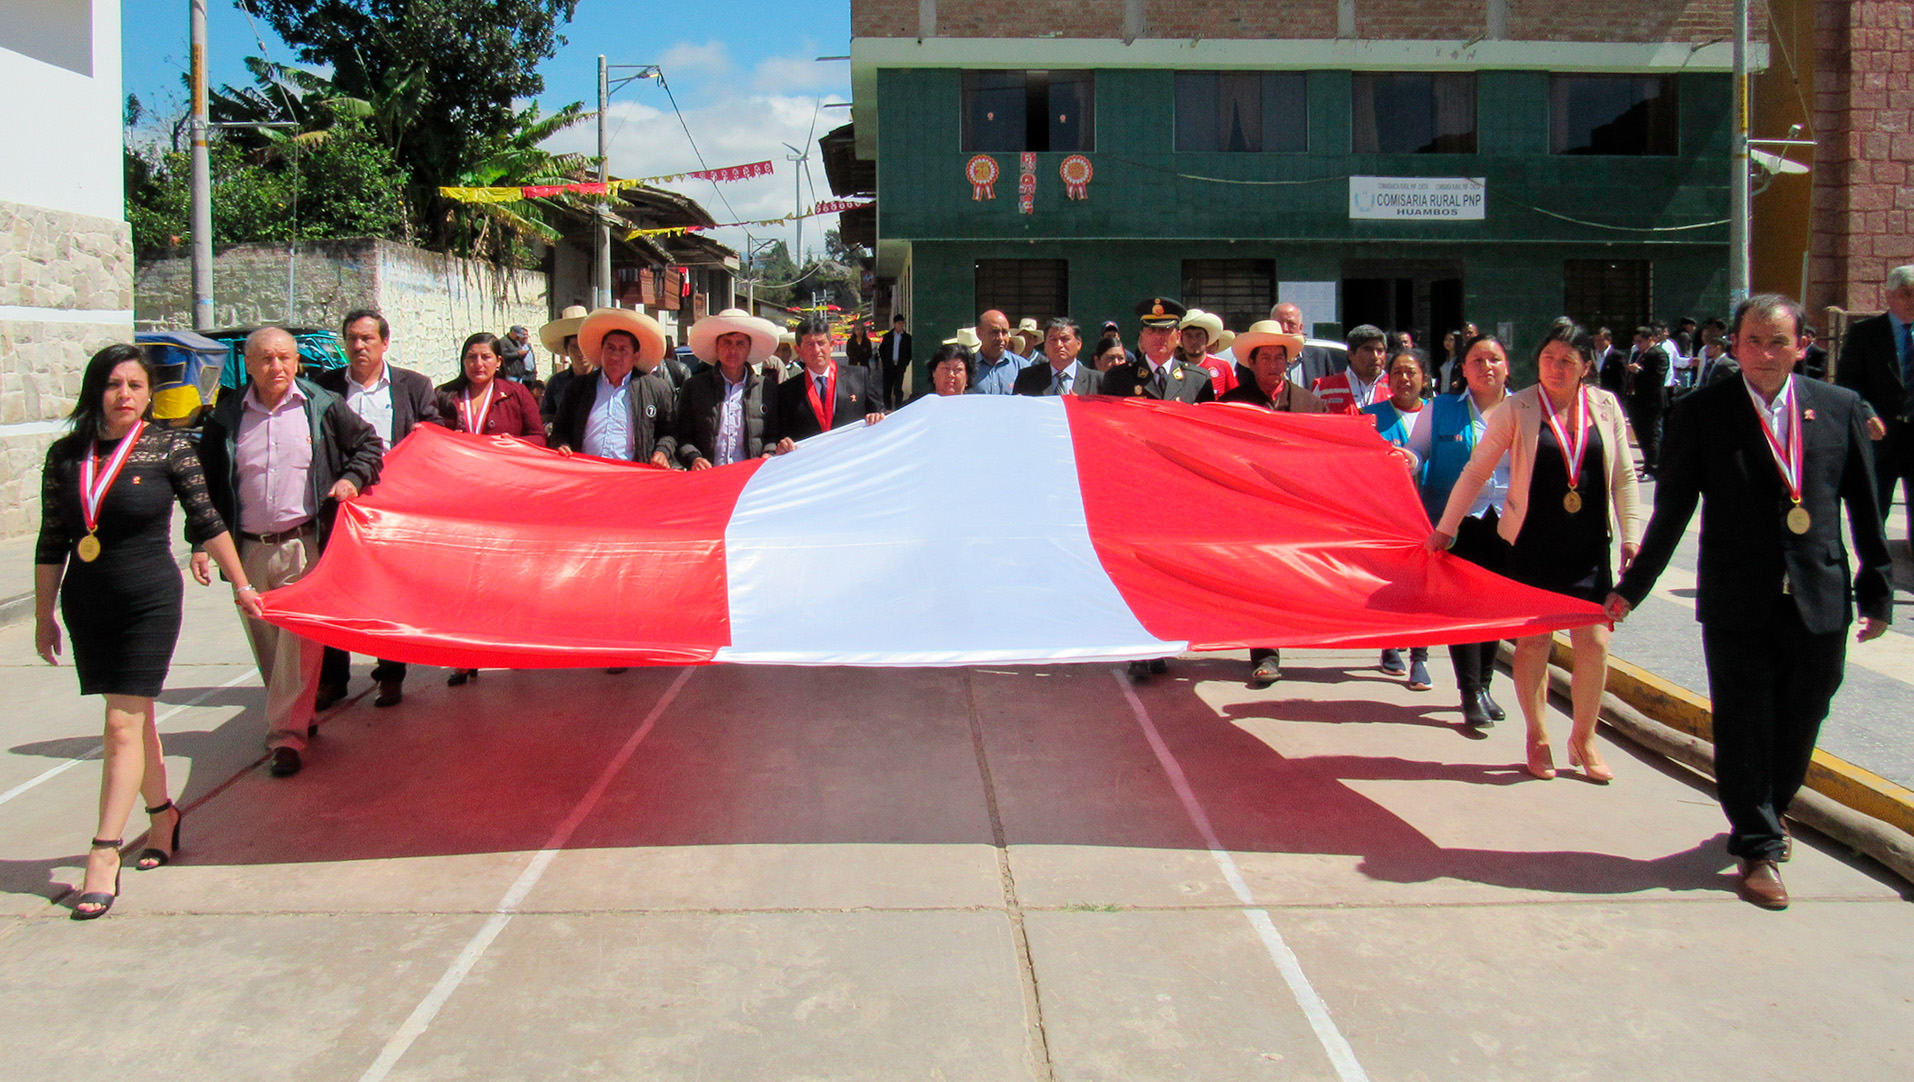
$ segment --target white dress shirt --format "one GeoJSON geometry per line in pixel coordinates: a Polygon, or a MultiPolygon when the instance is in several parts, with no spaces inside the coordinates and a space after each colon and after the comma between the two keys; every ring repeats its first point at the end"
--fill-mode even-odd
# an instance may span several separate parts
{"type": "Polygon", "coordinates": [[[629,461],[633,459],[636,448],[630,413],[629,393],[635,376],[629,373],[619,385],[613,386],[601,369],[595,382],[594,404],[590,410],[579,450],[588,455],[629,461]]]}
{"type": "Polygon", "coordinates": [[[394,412],[389,365],[382,364],[378,378],[368,385],[360,385],[348,372],[346,380],[346,400],[349,408],[372,427],[379,436],[384,449],[391,449],[394,435],[394,412]]]}
{"type": "Polygon", "coordinates": [[[733,383],[719,371],[725,385],[725,395],[721,406],[717,442],[712,461],[717,466],[729,465],[743,460],[745,456],[745,429],[744,402],[746,386],[745,378],[733,383]]]}

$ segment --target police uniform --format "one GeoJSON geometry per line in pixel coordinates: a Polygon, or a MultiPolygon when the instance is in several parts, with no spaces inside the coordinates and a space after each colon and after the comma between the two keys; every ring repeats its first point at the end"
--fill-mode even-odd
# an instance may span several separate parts
{"type": "MultiPolygon", "coordinates": [[[[1129,398],[1142,398],[1190,403],[1213,401],[1215,396],[1209,373],[1203,368],[1172,357],[1162,365],[1160,380],[1147,359],[1141,356],[1140,351],[1135,360],[1115,366],[1102,375],[1102,394],[1129,398]]],[[[1143,327],[1177,329],[1187,308],[1173,300],[1154,296],[1141,302],[1135,308],[1143,327]]]]}

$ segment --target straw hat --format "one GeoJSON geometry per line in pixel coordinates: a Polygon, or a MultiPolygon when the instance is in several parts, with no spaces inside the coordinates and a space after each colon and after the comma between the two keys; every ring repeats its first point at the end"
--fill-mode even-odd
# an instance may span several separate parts
{"type": "Polygon", "coordinates": [[[563,355],[565,338],[577,335],[588,313],[585,307],[571,304],[562,310],[561,317],[542,326],[538,332],[540,340],[548,352],[563,355]]]}
{"type": "Polygon", "coordinates": [[[1179,328],[1200,327],[1208,333],[1210,349],[1222,348],[1216,345],[1224,333],[1224,328],[1220,317],[1214,314],[1200,309],[1193,308],[1188,310],[1179,323],[1179,328]]]}
{"type": "Polygon", "coordinates": [[[611,331],[624,331],[633,335],[639,343],[637,359],[640,364],[662,361],[665,353],[665,337],[661,325],[654,319],[640,312],[618,308],[600,308],[586,316],[578,330],[580,348],[589,362],[599,363],[603,338],[611,331]]]}
{"type": "Polygon", "coordinates": [[[1218,339],[1210,343],[1209,348],[1212,353],[1221,353],[1231,349],[1237,337],[1236,333],[1225,328],[1218,339]]]}
{"type": "Polygon", "coordinates": [[[731,308],[698,320],[689,331],[688,343],[696,356],[715,365],[717,357],[716,339],[727,334],[745,334],[752,340],[746,363],[755,363],[773,354],[778,346],[779,330],[775,325],[764,319],[752,316],[743,310],[731,308]]]}
{"type": "Polygon", "coordinates": [[[944,340],[942,344],[962,346],[974,353],[981,349],[981,341],[976,332],[974,327],[966,327],[958,330],[955,336],[944,340]]]}
{"type": "Polygon", "coordinates": [[[1246,365],[1258,347],[1275,345],[1285,347],[1287,360],[1294,361],[1299,357],[1305,345],[1305,339],[1300,335],[1290,334],[1284,331],[1281,324],[1273,320],[1263,320],[1252,324],[1248,330],[1234,337],[1235,356],[1246,365]]]}

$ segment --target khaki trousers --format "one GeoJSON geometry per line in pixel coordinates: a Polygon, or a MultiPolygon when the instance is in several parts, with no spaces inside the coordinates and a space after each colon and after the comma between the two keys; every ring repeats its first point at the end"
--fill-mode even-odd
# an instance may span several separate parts
{"type": "MultiPolygon", "coordinates": [[[[267,748],[289,747],[297,751],[305,750],[323,653],[323,645],[262,621],[242,617],[267,695],[267,748]]],[[[310,532],[271,543],[239,538],[240,560],[250,583],[262,592],[298,581],[317,560],[317,537],[310,532]]]]}

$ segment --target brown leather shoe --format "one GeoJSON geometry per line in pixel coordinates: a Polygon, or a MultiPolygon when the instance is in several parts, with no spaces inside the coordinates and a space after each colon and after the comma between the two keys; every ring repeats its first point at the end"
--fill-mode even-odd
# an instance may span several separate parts
{"type": "Polygon", "coordinates": [[[1790,900],[1780,875],[1776,861],[1769,859],[1744,859],[1741,863],[1742,878],[1741,889],[1742,897],[1754,904],[1765,909],[1780,910],[1788,907],[1790,900]]]}
{"type": "Polygon", "coordinates": [[[1783,848],[1777,859],[1780,862],[1791,862],[1794,850],[1794,839],[1790,829],[1784,820],[1781,827],[1783,838],[1783,848]]]}
{"type": "Polygon", "coordinates": [[[387,678],[378,682],[378,693],[374,701],[374,707],[390,707],[398,704],[403,701],[402,681],[387,678]]]}

